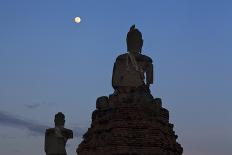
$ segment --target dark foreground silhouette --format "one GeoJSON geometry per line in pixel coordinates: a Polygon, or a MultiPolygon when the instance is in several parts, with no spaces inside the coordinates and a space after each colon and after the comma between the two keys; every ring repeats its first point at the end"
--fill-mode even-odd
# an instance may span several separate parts
{"type": "Polygon", "coordinates": [[[46,153],[46,155],[67,155],[65,147],[68,139],[73,138],[73,134],[72,130],[64,128],[65,120],[65,116],[63,113],[59,112],[55,115],[54,123],[55,121],[55,128],[52,128],[46,129],[45,138],[45,144],[44,148],[46,153]]]}

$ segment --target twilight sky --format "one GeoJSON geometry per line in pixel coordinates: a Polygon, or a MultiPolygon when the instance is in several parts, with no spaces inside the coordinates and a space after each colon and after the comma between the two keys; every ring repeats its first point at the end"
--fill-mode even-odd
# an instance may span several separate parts
{"type": "Polygon", "coordinates": [[[0,0],[0,155],[16,155],[44,155],[43,147],[44,139],[44,128],[53,127],[53,118],[55,113],[62,111],[66,116],[66,127],[74,130],[76,138],[68,142],[67,150],[69,155],[75,155],[75,149],[80,141],[81,136],[90,125],[92,112],[95,108],[95,101],[97,97],[112,94],[111,77],[113,64],[117,55],[127,52],[125,38],[130,27],[133,23],[143,33],[144,43],[143,53],[153,58],[155,70],[155,83],[151,87],[153,97],[161,97],[163,101],[163,106],[170,111],[170,122],[175,124],[174,130],[179,137],[178,140],[184,148],[184,155],[232,155],[232,100],[231,96],[232,84],[232,43],[232,2],[228,0],[120,0],[113,1],[104,0],[48,0],[0,0]],[[81,24],[76,24],[72,21],[75,16],[80,16],[82,20],[81,24]]]}

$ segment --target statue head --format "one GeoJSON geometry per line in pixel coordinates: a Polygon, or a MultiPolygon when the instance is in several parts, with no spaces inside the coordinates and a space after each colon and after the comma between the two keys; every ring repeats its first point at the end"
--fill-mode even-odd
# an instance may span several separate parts
{"type": "Polygon", "coordinates": [[[132,53],[141,53],[142,48],[143,44],[142,34],[139,30],[135,28],[135,25],[133,25],[130,27],[130,31],[127,34],[127,39],[126,37],[127,45],[127,50],[132,53]]]}
{"type": "Polygon", "coordinates": [[[62,112],[58,112],[55,116],[54,123],[55,121],[55,126],[64,126],[65,122],[65,116],[62,112]]]}

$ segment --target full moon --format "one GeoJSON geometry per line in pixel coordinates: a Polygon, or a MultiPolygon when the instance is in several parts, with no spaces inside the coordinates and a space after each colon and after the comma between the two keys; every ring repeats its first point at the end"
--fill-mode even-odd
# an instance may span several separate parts
{"type": "Polygon", "coordinates": [[[80,23],[81,22],[81,18],[79,17],[75,17],[74,19],[75,23],[80,23]]]}

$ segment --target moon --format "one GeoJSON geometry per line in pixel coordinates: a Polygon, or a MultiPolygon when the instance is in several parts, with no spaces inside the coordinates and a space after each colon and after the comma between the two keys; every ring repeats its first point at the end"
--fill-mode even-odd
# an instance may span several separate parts
{"type": "Polygon", "coordinates": [[[80,23],[81,22],[81,18],[79,17],[75,17],[74,19],[75,23],[80,23]]]}

